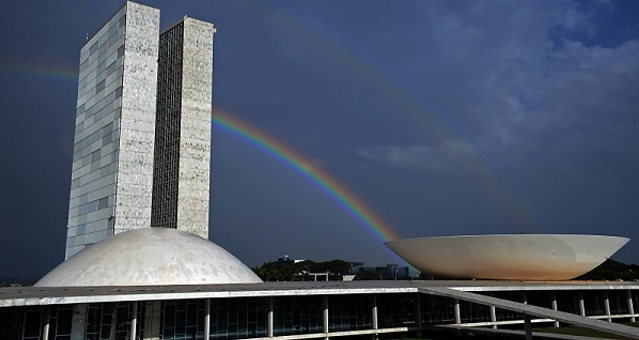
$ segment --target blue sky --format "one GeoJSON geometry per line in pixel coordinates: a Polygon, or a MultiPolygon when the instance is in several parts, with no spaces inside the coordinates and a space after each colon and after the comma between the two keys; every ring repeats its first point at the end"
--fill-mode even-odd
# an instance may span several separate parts
{"type": "MultiPolygon", "coordinates": [[[[316,165],[342,182],[403,237],[490,233],[586,233],[620,235],[634,238],[614,258],[639,264],[636,242],[639,236],[639,5],[634,1],[303,1],[243,1],[141,1],[161,9],[162,28],[185,15],[213,22],[218,29],[214,41],[214,105],[261,129],[313,160],[316,165]]],[[[80,45],[123,4],[118,1],[24,1],[3,6],[1,27],[0,79],[3,122],[0,126],[0,176],[4,181],[0,203],[0,276],[41,275],[63,260],[70,177],[77,80],[41,74],[32,70],[77,69],[80,45]]],[[[375,265],[397,261],[374,236],[328,197],[284,165],[233,136],[213,130],[211,238],[251,266],[288,254],[292,257],[319,260],[339,258],[375,265]]]]}

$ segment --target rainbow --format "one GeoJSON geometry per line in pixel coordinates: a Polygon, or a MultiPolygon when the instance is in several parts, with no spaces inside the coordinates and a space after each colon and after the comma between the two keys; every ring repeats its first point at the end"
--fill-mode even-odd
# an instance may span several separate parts
{"type": "MultiPolygon", "coordinates": [[[[287,32],[310,45],[343,65],[349,70],[360,77],[382,95],[395,103],[399,111],[413,117],[436,142],[438,146],[447,152],[470,177],[502,207],[504,212],[518,229],[529,232],[534,221],[526,209],[525,204],[504,185],[487,163],[483,161],[473,152],[461,147],[454,141],[459,133],[455,133],[450,125],[444,123],[417,100],[407,95],[386,77],[347,50],[330,39],[319,34],[288,15],[279,13],[273,9],[267,8],[263,4],[246,3],[246,9],[253,10],[273,23],[275,27],[287,32]]],[[[77,81],[77,69],[59,66],[49,67],[41,67],[36,64],[31,64],[2,60],[0,64],[0,73],[17,73],[40,77],[70,81],[77,81]]]]}
{"type": "Polygon", "coordinates": [[[462,133],[454,131],[450,125],[443,122],[431,111],[426,108],[416,99],[408,95],[379,71],[351,53],[332,39],[321,34],[285,12],[268,7],[267,2],[252,3],[246,2],[246,9],[252,10],[269,21],[275,27],[307,44],[318,52],[323,53],[343,66],[348,70],[358,76],[383,96],[394,102],[399,112],[412,116],[434,140],[440,148],[446,151],[470,177],[502,207],[503,211],[514,225],[523,231],[530,231],[534,223],[523,202],[500,181],[490,166],[471,151],[461,147],[453,141],[462,133]]]}
{"type": "MultiPolygon", "coordinates": [[[[215,114],[212,119],[215,126],[243,140],[285,164],[330,197],[346,211],[364,226],[373,232],[376,237],[383,242],[394,240],[399,238],[395,232],[360,199],[337,180],[326,172],[318,168],[303,155],[271,136],[255,127],[216,108],[215,114]]],[[[39,67],[32,65],[2,61],[0,65],[0,73],[12,73],[72,81],[77,81],[77,70],[63,67],[39,67]]]]}
{"type": "Polygon", "coordinates": [[[11,74],[28,75],[42,78],[46,78],[56,80],[62,80],[74,82],[78,82],[78,72],[77,68],[61,66],[54,66],[48,67],[44,66],[40,63],[25,63],[6,60],[2,60],[0,63],[0,73],[11,74]]]}
{"type": "Polygon", "coordinates": [[[368,229],[372,231],[379,240],[383,242],[399,239],[396,233],[360,199],[332,176],[317,167],[308,159],[298,152],[273,137],[253,126],[216,108],[212,118],[214,126],[237,137],[278,160],[286,165],[330,197],[346,211],[368,229]]]}

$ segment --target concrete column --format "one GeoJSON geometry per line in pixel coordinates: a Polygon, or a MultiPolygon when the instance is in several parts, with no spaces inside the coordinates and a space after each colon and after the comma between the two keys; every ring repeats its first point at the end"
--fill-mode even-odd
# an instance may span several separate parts
{"type": "Polygon", "coordinates": [[[329,327],[329,315],[328,296],[325,295],[321,298],[323,298],[322,303],[323,301],[323,327],[324,333],[328,336],[324,339],[328,339],[329,327]]]}
{"type": "Polygon", "coordinates": [[[422,337],[422,326],[421,305],[421,294],[417,293],[416,302],[416,324],[418,329],[417,332],[417,337],[420,338],[422,337]]]}
{"type": "Polygon", "coordinates": [[[372,298],[372,328],[374,329],[378,329],[378,319],[377,306],[377,302],[376,295],[373,295],[372,298]]]}
{"type": "Polygon", "coordinates": [[[459,300],[455,299],[454,302],[454,313],[455,323],[457,324],[461,324],[461,317],[460,308],[460,304],[459,300]]]}
{"type": "MultiPolygon", "coordinates": [[[[490,321],[494,323],[494,322],[498,321],[496,319],[496,310],[495,306],[492,305],[488,308],[490,308],[490,321]]],[[[497,325],[492,325],[493,330],[494,329],[497,329],[497,325]]]]}
{"type": "Polygon", "coordinates": [[[208,340],[209,338],[210,340],[210,327],[211,307],[211,301],[208,297],[205,301],[205,306],[204,327],[204,339],[208,340]]]}
{"type": "Polygon", "coordinates": [[[533,340],[532,333],[531,316],[526,314],[524,314],[524,319],[525,335],[525,339],[528,340],[533,340]]]}
{"type": "Polygon", "coordinates": [[[135,302],[131,302],[131,311],[130,332],[130,336],[129,338],[133,340],[136,339],[137,318],[138,301],[133,301],[135,302]]]}
{"type": "Polygon", "coordinates": [[[73,310],[72,323],[71,340],[85,340],[85,328],[86,330],[85,324],[87,309],[87,304],[78,304],[74,306],[73,310]]]}
{"type": "Polygon", "coordinates": [[[580,291],[579,294],[579,298],[578,302],[580,315],[583,317],[587,316],[586,315],[585,304],[583,294],[584,293],[580,291]]]}
{"type": "Polygon", "coordinates": [[[274,300],[272,297],[268,299],[268,303],[267,322],[267,336],[269,337],[273,337],[274,335],[274,300]]]}
{"type": "MultiPolygon", "coordinates": [[[[558,309],[557,301],[556,296],[556,294],[553,290],[551,297],[552,297],[551,306],[554,311],[557,311],[558,309]]],[[[557,321],[554,322],[554,327],[557,328],[559,327],[559,322],[557,321]]]]}
{"type": "MultiPolygon", "coordinates": [[[[371,314],[372,328],[374,329],[378,329],[379,327],[378,323],[377,302],[376,295],[372,295],[372,303],[371,314]]],[[[373,334],[373,340],[377,340],[378,338],[378,334],[376,333],[377,334],[373,334]]]]}
{"type": "MultiPolygon", "coordinates": [[[[604,307],[606,315],[609,316],[611,315],[608,293],[605,290],[604,293],[604,307]]],[[[612,322],[612,319],[610,318],[607,319],[608,322],[612,322]]]]}
{"type": "Polygon", "coordinates": [[[117,307],[115,307],[114,312],[112,316],[112,320],[110,329],[109,338],[111,340],[111,339],[115,339],[115,331],[117,323],[120,320],[117,320],[117,307]]]}
{"type": "Polygon", "coordinates": [[[48,305],[44,307],[45,311],[44,320],[44,325],[42,331],[42,340],[48,340],[50,324],[50,305],[49,307],[48,305]]]}
{"type": "Polygon", "coordinates": [[[141,315],[144,321],[143,325],[144,329],[143,336],[144,334],[144,340],[160,340],[160,331],[162,311],[162,301],[146,301],[148,302],[143,302],[145,307],[144,310],[144,315],[141,315]]]}
{"type": "MultiPolygon", "coordinates": [[[[627,290],[626,293],[627,297],[627,301],[629,314],[635,314],[634,309],[632,296],[632,292],[631,290],[627,290]]],[[[636,322],[636,318],[634,316],[630,318],[630,322],[636,322]]]]}

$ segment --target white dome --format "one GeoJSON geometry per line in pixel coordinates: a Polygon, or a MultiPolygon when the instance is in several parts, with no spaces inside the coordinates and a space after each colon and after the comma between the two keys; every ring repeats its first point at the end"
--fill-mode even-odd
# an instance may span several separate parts
{"type": "Polygon", "coordinates": [[[120,233],[86,248],[60,264],[34,285],[42,287],[101,286],[174,285],[240,283],[256,283],[263,282],[248,267],[223,248],[199,236],[180,230],[164,228],[144,228],[120,233]]]}

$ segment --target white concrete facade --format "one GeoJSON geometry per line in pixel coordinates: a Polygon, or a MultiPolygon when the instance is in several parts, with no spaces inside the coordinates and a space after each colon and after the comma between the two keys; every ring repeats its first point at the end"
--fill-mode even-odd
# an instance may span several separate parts
{"type": "Polygon", "coordinates": [[[73,165],[65,255],[66,259],[89,245],[122,231],[150,226],[156,93],[158,32],[159,28],[159,10],[128,1],[81,49],[73,165]]]}
{"type": "MultiPolygon", "coordinates": [[[[22,331],[25,335],[22,339],[43,339],[37,336],[38,330],[48,328],[50,318],[64,319],[60,310],[65,309],[67,324],[72,313],[75,336],[88,339],[89,329],[96,334],[96,328],[88,326],[98,314],[112,313],[113,306],[126,312],[117,314],[117,323],[138,326],[119,328],[123,335],[131,337],[142,332],[144,339],[185,339],[184,326],[180,336],[173,325],[162,324],[162,320],[181,320],[182,325],[192,329],[189,336],[200,334],[205,338],[222,336],[229,339],[264,338],[287,339],[323,338],[400,333],[416,335],[439,327],[471,330],[477,327],[495,326],[499,332],[502,326],[526,325],[525,329],[530,331],[530,324],[551,324],[556,321],[634,338],[639,337],[639,329],[614,323],[638,316],[630,312],[630,302],[618,301],[610,313],[596,308],[606,296],[628,297],[637,301],[639,286],[631,282],[607,282],[585,281],[528,283],[507,281],[469,281],[268,282],[255,284],[225,284],[186,286],[63,287],[58,288],[40,287],[0,288],[0,316],[9,319],[11,314],[27,313],[23,318],[7,320],[6,325],[17,334],[22,331]],[[242,319],[242,327],[230,327],[239,323],[239,319],[229,320],[230,315],[253,312],[263,327],[247,331],[256,320],[242,319]],[[535,304],[526,304],[508,292],[523,292],[540,297],[535,304]],[[577,299],[583,295],[589,296],[586,315],[582,315],[574,306],[577,299]],[[556,311],[546,302],[551,295],[568,296],[556,311]],[[298,317],[293,321],[290,317],[293,305],[298,317]],[[487,321],[489,311],[497,309],[497,313],[487,321]],[[193,308],[192,319],[188,316],[189,304],[193,308]],[[365,324],[359,324],[351,320],[363,320],[365,324]],[[197,313],[197,322],[190,322],[197,313]],[[32,337],[25,336],[28,328],[32,337]],[[339,320],[348,320],[345,324],[339,320]]],[[[108,337],[108,328],[100,327],[104,338],[113,338],[113,331],[108,337]]]]}
{"type": "Polygon", "coordinates": [[[172,228],[188,231],[208,239],[209,217],[212,89],[213,55],[213,35],[215,30],[212,24],[191,18],[185,17],[161,33],[160,40],[157,117],[152,226],[172,228]]]}
{"type": "Polygon", "coordinates": [[[568,280],[586,273],[601,264],[630,240],[624,237],[597,235],[553,234],[498,234],[496,235],[473,235],[417,238],[392,241],[385,243],[388,247],[421,272],[455,278],[497,279],[516,280],[568,280]]]}
{"type": "Polygon", "coordinates": [[[224,249],[208,240],[188,232],[167,228],[143,228],[120,233],[99,242],[83,250],[59,265],[36,283],[36,287],[67,287],[112,286],[187,285],[206,284],[257,283],[263,282],[253,271],[224,249]]]}
{"type": "Polygon", "coordinates": [[[164,39],[160,45],[159,10],[132,2],[127,3],[91,37],[81,49],[73,167],[65,255],[65,260],[87,246],[120,232],[154,226],[181,229],[208,239],[210,176],[213,46],[214,28],[212,24],[186,17],[162,33],[163,39],[172,34],[175,39],[164,39]],[[167,135],[173,139],[166,143],[167,135]],[[169,49],[169,54],[160,53],[169,49]]]}

